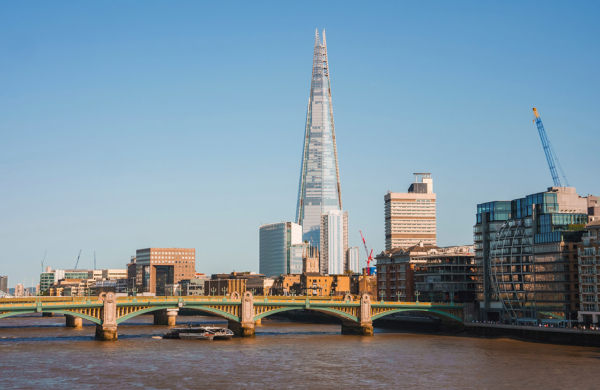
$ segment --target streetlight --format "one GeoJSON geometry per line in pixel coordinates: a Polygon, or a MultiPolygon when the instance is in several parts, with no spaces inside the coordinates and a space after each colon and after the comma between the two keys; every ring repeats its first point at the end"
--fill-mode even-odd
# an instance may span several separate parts
{"type": "Polygon", "coordinates": [[[225,298],[225,296],[227,292],[227,287],[223,287],[221,290],[223,291],[223,295],[225,298]]]}
{"type": "Polygon", "coordinates": [[[214,297],[214,296],[216,289],[217,288],[213,287],[212,286],[211,291],[213,294],[213,299],[214,297]]]}
{"type": "Polygon", "coordinates": [[[396,292],[397,298],[398,303],[400,300],[400,298],[401,292],[399,291],[396,292]]]}
{"type": "Polygon", "coordinates": [[[419,303],[419,298],[420,292],[418,291],[417,290],[414,294],[416,298],[416,303],[419,303]]]}
{"type": "Polygon", "coordinates": [[[380,292],[381,302],[383,302],[383,298],[385,295],[385,293],[382,289],[380,292]]]}
{"type": "Polygon", "coordinates": [[[432,292],[429,293],[430,297],[430,303],[433,303],[433,299],[434,293],[432,292]]]}

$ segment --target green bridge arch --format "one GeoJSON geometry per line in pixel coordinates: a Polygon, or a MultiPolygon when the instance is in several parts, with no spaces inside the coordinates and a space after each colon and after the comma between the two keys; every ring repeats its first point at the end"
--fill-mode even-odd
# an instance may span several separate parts
{"type": "MultiPolygon", "coordinates": [[[[338,318],[351,320],[358,321],[358,318],[347,313],[332,308],[318,307],[314,307],[312,306],[307,309],[329,314],[338,318]]],[[[291,306],[293,307],[284,307],[276,309],[266,312],[260,314],[254,317],[254,321],[256,321],[269,316],[275,314],[287,311],[305,309],[305,307],[291,306]]]]}
{"type": "MultiPolygon", "coordinates": [[[[197,305],[186,305],[181,308],[197,310],[213,314],[221,317],[239,322],[240,318],[238,317],[218,309],[197,305]]],[[[117,324],[122,323],[127,320],[137,316],[150,313],[155,311],[169,309],[179,309],[178,306],[169,307],[171,306],[155,306],[133,312],[121,317],[116,320],[117,324]]]]}
{"type": "MultiPolygon", "coordinates": [[[[43,313],[49,313],[69,315],[87,320],[93,323],[100,325],[103,323],[100,319],[86,315],[81,313],[58,309],[47,309],[40,312],[43,313]]],[[[0,315],[0,318],[5,318],[14,316],[18,316],[24,314],[34,314],[39,313],[34,310],[32,311],[20,311],[8,312],[0,315]]]]}
{"type": "Polygon", "coordinates": [[[408,308],[401,308],[392,310],[377,314],[370,319],[375,320],[379,318],[384,317],[388,315],[400,312],[413,311],[418,311],[429,312],[439,314],[450,318],[459,322],[463,322],[463,319],[451,314],[440,310],[428,308],[421,308],[412,307],[408,308]]]}

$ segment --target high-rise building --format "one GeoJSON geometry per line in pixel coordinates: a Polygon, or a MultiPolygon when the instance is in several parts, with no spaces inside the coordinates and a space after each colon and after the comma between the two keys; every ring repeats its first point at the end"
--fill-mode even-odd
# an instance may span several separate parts
{"type": "Polygon", "coordinates": [[[400,193],[388,192],[384,197],[385,231],[386,238],[385,243],[386,251],[390,251],[394,248],[406,248],[417,245],[421,242],[426,245],[436,245],[436,195],[433,191],[433,181],[430,173],[415,173],[415,182],[410,185],[407,193],[400,193]]]}
{"type": "Polygon", "coordinates": [[[326,39],[324,30],[322,42],[317,30],[316,34],[313,60],[311,90],[308,103],[298,200],[296,218],[297,223],[302,226],[302,239],[320,248],[320,229],[321,215],[331,210],[337,211],[342,209],[341,193],[331,93],[330,76],[328,63],[326,39]]]}
{"type": "Polygon", "coordinates": [[[580,307],[578,313],[578,322],[583,323],[588,326],[600,326],[600,310],[599,306],[600,284],[600,221],[596,220],[589,223],[585,228],[586,232],[578,246],[579,280],[579,293],[580,307]]]}
{"type": "Polygon", "coordinates": [[[15,287],[13,296],[14,295],[16,297],[24,297],[25,295],[25,289],[23,284],[17,284],[15,287]]]}
{"type": "Polygon", "coordinates": [[[351,271],[354,273],[359,273],[360,271],[360,261],[359,256],[360,252],[359,247],[350,247],[347,252],[347,262],[346,269],[347,271],[351,271]]]}
{"type": "Polygon", "coordinates": [[[573,187],[550,187],[547,191],[508,201],[496,201],[477,205],[476,223],[474,229],[475,262],[479,269],[477,298],[481,305],[481,319],[486,320],[519,323],[566,321],[576,318],[579,302],[577,244],[581,239],[584,227],[588,220],[588,206],[587,199],[578,195],[573,187]]]}
{"type": "Polygon", "coordinates": [[[0,291],[4,292],[4,293],[8,294],[8,276],[0,276],[0,291]]]}
{"type": "Polygon", "coordinates": [[[141,285],[136,285],[137,291],[153,293],[159,296],[164,296],[166,291],[165,286],[175,284],[185,279],[192,279],[195,275],[195,248],[147,248],[136,250],[136,268],[131,269],[128,267],[130,274],[125,273],[128,279],[131,278],[142,281],[141,285]],[[140,278],[136,277],[138,272],[144,275],[140,278]],[[132,274],[135,269],[136,275],[132,274]]]}
{"type": "Polygon", "coordinates": [[[296,223],[290,222],[281,222],[279,223],[267,224],[260,226],[259,233],[259,273],[269,277],[277,276],[291,273],[291,249],[292,245],[298,244],[302,244],[302,227],[296,223]]]}
{"type": "Polygon", "coordinates": [[[320,269],[322,274],[338,275],[344,273],[346,269],[346,262],[348,246],[348,213],[341,210],[331,210],[321,215],[321,219],[320,232],[321,236],[320,243],[321,260],[320,269]]]}

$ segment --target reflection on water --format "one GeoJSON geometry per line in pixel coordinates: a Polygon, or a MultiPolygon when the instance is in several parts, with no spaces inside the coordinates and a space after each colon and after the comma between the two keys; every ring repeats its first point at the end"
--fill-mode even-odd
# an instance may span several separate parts
{"type": "MultiPolygon", "coordinates": [[[[540,344],[501,339],[497,340],[390,332],[376,329],[375,337],[341,336],[339,325],[300,323],[266,320],[256,329],[256,337],[252,339],[235,338],[228,341],[165,340],[153,338],[164,333],[168,327],[152,326],[152,316],[140,316],[119,327],[119,341],[115,343],[94,342],[94,325],[72,330],[64,327],[64,317],[45,318],[37,317],[0,319],[0,388],[96,388],[100,387],[165,389],[186,388],[228,389],[234,386],[272,388],[391,388],[555,388],[560,387],[597,388],[596,372],[600,364],[600,349],[540,344]]],[[[208,323],[226,326],[226,322],[210,317],[189,317],[179,316],[178,324],[208,323]]]]}

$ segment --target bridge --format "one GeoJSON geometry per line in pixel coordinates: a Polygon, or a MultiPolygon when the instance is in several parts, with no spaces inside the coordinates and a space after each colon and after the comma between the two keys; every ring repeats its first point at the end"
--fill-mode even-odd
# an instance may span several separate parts
{"type": "Polygon", "coordinates": [[[342,334],[373,335],[373,320],[395,313],[410,311],[427,312],[435,316],[452,321],[463,322],[463,305],[452,303],[371,301],[369,295],[365,294],[358,298],[348,294],[344,297],[323,298],[319,297],[256,297],[247,290],[241,297],[235,292],[228,296],[216,297],[197,296],[175,297],[118,297],[113,293],[104,294],[100,297],[45,297],[18,299],[0,299],[0,319],[23,314],[40,313],[44,315],[62,314],[66,315],[66,325],[70,327],[81,327],[83,319],[96,324],[96,340],[113,341],[118,339],[117,331],[118,325],[136,316],[144,314],[154,314],[154,325],[175,325],[178,312],[181,308],[197,310],[227,319],[231,330],[238,336],[253,337],[255,332],[255,324],[267,316],[291,310],[309,309],[331,315],[342,320],[342,334]]]}

